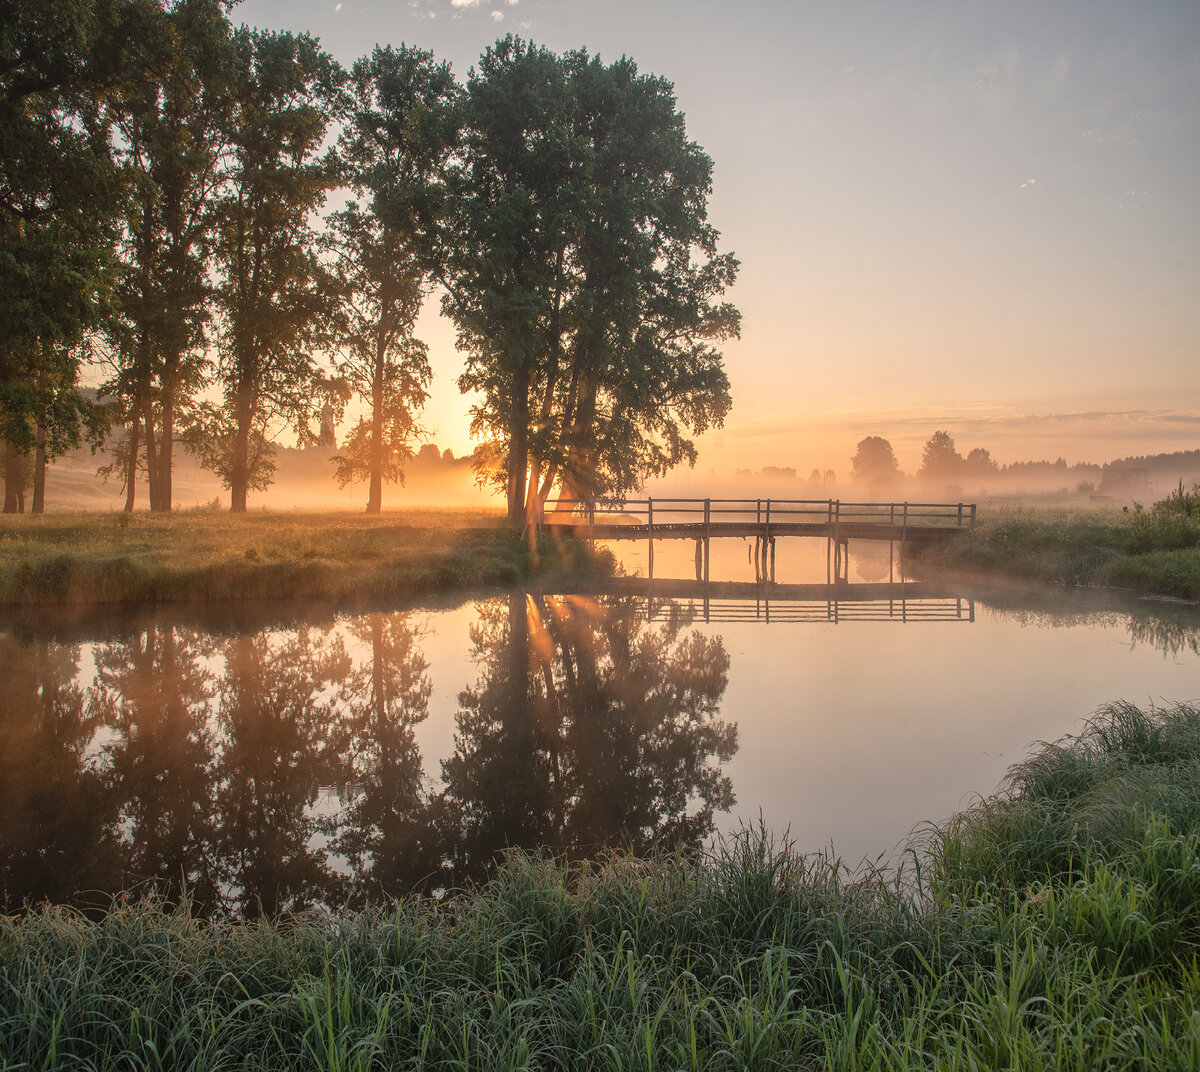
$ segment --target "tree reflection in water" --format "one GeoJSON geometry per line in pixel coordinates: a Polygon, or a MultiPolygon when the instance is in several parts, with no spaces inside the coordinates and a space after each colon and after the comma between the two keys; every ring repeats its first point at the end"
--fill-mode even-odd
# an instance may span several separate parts
{"type": "Polygon", "coordinates": [[[198,911],[208,914],[215,906],[218,896],[212,851],[215,838],[213,790],[215,743],[208,717],[216,683],[210,661],[216,645],[201,632],[155,621],[145,629],[95,648],[96,678],[89,691],[92,708],[116,734],[105,750],[108,761],[106,780],[115,807],[120,809],[122,849],[129,883],[150,886],[169,903],[176,903],[187,888],[198,911]]]}
{"type": "Polygon", "coordinates": [[[482,604],[471,634],[480,680],[460,694],[455,753],[441,764],[445,784],[433,785],[423,767],[416,729],[428,716],[432,687],[418,620],[406,613],[372,613],[351,620],[230,635],[209,633],[156,617],[90,649],[95,678],[80,682],[80,647],[0,635],[0,655],[10,672],[0,713],[0,893],[5,911],[42,899],[98,906],[129,886],[176,903],[187,890],[195,911],[251,918],[323,904],[360,904],[417,888],[436,889],[483,877],[505,846],[549,846],[578,857],[614,845],[642,851],[659,844],[695,844],[712,830],[714,811],[732,805],[732,786],[720,767],[736,749],[736,728],[716,718],[730,663],[722,641],[690,631],[682,619],[654,626],[579,598],[516,595],[482,604]]]}
{"type": "Polygon", "coordinates": [[[6,668],[0,707],[0,909],[10,913],[29,901],[46,900],[87,905],[100,904],[122,887],[121,855],[116,834],[116,808],[102,776],[88,754],[102,725],[101,715],[86,702],[85,694],[76,681],[80,656],[79,647],[36,639],[25,644],[8,635],[0,635],[0,664],[6,668]]]}
{"type": "Polygon", "coordinates": [[[340,635],[303,627],[295,631],[239,635],[225,645],[225,671],[218,688],[218,748],[214,783],[214,856],[220,882],[240,917],[272,916],[284,909],[295,911],[336,900],[341,882],[329,866],[328,852],[316,842],[318,833],[329,834],[331,825],[314,810],[324,786],[344,785],[350,730],[341,716],[334,686],[349,674],[351,663],[340,635]]]}
{"type": "Polygon", "coordinates": [[[344,806],[333,845],[349,862],[353,882],[346,899],[357,904],[381,893],[394,895],[432,883],[440,865],[441,852],[431,826],[421,756],[413,728],[427,717],[432,688],[426,659],[418,647],[420,633],[403,614],[372,613],[350,623],[349,632],[370,654],[343,680],[342,689],[349,740],[347,759],[350,781],[343,791],[344,806]]]}
{"type": "Polygon", "coordinates": [[[686,630],[680,618],[653,626],[611,604],[605,611],[583,597],[542,598],[516,593],[483,609],[471,637],[481,672],[477,685],[461,692],[456,751],[442,764],[445,786],[440,816],[454,883],[481,878],[506,846],[549,847],[582,856],[614,845],[641,852],[662,844],[695,844],[712,830],[714,811],[733,805],[732,785],[720,766],[736,751],[736,726],[716,719],[730,661],[721,639],[686,630]]]}

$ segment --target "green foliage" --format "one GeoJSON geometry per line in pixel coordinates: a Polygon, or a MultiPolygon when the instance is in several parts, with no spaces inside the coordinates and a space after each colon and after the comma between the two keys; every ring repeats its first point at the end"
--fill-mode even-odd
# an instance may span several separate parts
{"type": "Polygon", "coordinates": [[[253,442],[268,439],[280,423],[290,423],[304,433],[326,400],[338,400],[337,392],[320,377],[311,353],[326,341],[334,284],[328,269],[320,260],[313,216],[336,181],[336,160],[323,150],[325,134],[338,106],[343,75],[336,63],[308,36],[239,29],[234,35],[235,62],[231,90],[234,107],[226,137],[230,157],[227,180],[216,205],[215,256],[220,278],[215,289],[219,352],[218,376],[226,403],[200,431],[227,448],[216,455],[226,459],[232,510],[244,511],[251,482],[269,477],[254,465],[253,442]]]}
{"type": "Polygon", "coordinates": [[[98,434],[104,418],[76,389],[81,344],[108,308],[117,185],[109,145],[104,102],[129,75],[148,11],[138,0],[65,0],[55,6],[18,0],[0,9],[0,237],[0,431],[7,444],[5,511],[15,509],[27,467],[19,456],[37,448],[33,508],[40,513],[44,503],[44,466],[48,458],[78,441],[84,427],[98,434]]]}
{"type": "Polygon", "coordinates": [[[1181,479],[1178,486],[1166,498],[1155,503],[1153,510],[1155,514],[1179,514],[1189,519],[1195,517],[1200,519],[1200,483],[1194,484],[1190,492],[1185,492],[1181,479]]]}
{"type": "Polygon", "coordinates": [[[957,569],[980,570],[1065,584],[1122,586],[1190,599],[1200,599],[1200,515],[1189,516],[1185,508],[1157,505],[1149,511],[1135,511],[1117,516],[1081,513],[1013,513],[984,516],[976,527],[940,545],[907,548],[908,561],[957,569]]]}
{"type": "Polygon", "coordinates": [[[669,82],[642,74],[628,58],[607,66],[582,50],[560,56],[510,36],[485,51],[468,81],[459,161],[448,177],[448,218],[441,249],[448,291],[443,310],[454,319],[468,363],[459,386],[483,396],[473,411],[473,429],[494,444],[491,473],[507,493],[511,519],[536,511],[555,483],[580,495],[617,494],[696,456],[689,434],[720,424],[731,402],[717,344],[738,334],[739,313],[719,298],[736,277],[737,260],[717,252],[717,234],[705,217],[712,162],[687,136],[669,82]]]}
{"type": "Polygon", "coordinates": [[[402,480],[404,463],[411,457],[411,443],[420,433],[415,416],[426,400],[432,374],[425,345],[411,335],[425,294],[424,233],[454,132],[449,106],[459,93],[447,64],[436,64],[429,53],[414,49],[388,47],[358,61],[351,72],[349,113],[338,145],[342,164],[355,199],[331,218],[341,284],[337,368],[356,396],[370,403],[369,416],[356,424],[336,461],[339,486],[365,478],[370,482],[368,512],[381,510],[382,482],[402,480]]]}
{"type": "Polygon", "coordinates": [[[1033,1068],[1192,1069],[1200,1056],[1200,925],[1195,912],[1200,880],[1200,711],[1186,706],[1149,714],[1120,704],[1099,713],[1084,731],[1015,769],[1006,789],[936,834],[919,876],[867,870],[854,875],[828,857],[804,856],[760,830],[744,830],[706,857],[614,855],[591,866],[515,853],[485,886],[445,899],[422,898],[316,919],[213,926],[153,903],[120,904],[95,921],[52,907],[0,921],[0,1033],[9,1063],[108,1067],[487,1068],[922,1069],[1033,1068]],[[1115,829],[1101,831],[1083,818],[1097,789],[1116,774],[1141,776],[1148,790],[1115,829]],[[1081,822],[1037,827],[1006,817],[1050,808],[1077,815],[1081,822]],[[1176,780],[1187,766],[1193,770],[1160,813],[1153,788],[1176,780]]]}
{"type": "Polygon", "coordinates": [[[171,510],[173,448],[176,437],[188,430],[198,416],[195,401],[211,375],[211,364],[204,352],[209,316],[209,258],[214,238],[213,196],[221,181],[225,137],[231,113],[233,64],[232,31],[220,0],[185,0],[164,9],[149,5],[154,16],[140,45],[146,58],[109,103],[122,185],[115,310],[105,323],[111,372],[101,391],[118,400],[122,418],[136,427],[123,442],[123,476],[131,485],[143,449],[153,510],[171,510]]]}

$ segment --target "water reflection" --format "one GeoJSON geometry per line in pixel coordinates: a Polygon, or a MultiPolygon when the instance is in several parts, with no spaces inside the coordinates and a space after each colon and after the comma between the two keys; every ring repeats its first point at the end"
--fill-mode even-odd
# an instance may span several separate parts
{"type": "Polygon", "coordinates": [[[7,668],[0,714],[0,905],[6,911],[29,900],[75,901],[83,890],[103,896],[121,888],[123,859],[116,834],[117,806],[105,777],[88,761],[88,750],[102,723],[101,713],[87,703],[85,693],[76,682],[80,656],[79,647],[45,642],[23,645],[6,636],[0,636],[0,662],[7,668]]]}
{"type": "Polygon", "coordinates": [[[713,814],[733,801],[732,786],[720,767],[736,750],[736,728],[716,718],[730,663],[720,638],[700,636],[681,618],[653,624],[611,614],[586,599],[515,595],[479,604],[471,641],[480,676],[459,697],[455,746],[435,780],[423,761],[416,729],[428,716],[432,688],[419,617],[400,611],[245,632],[212,632],[157,618],[94,646],[0,635],[0,655],[11,672],[0,706],[0,904],[6,912],[40,899],[98,907],[123,888],[152,888],[169,902],[189,891],[198,911],[250,918],[481,879],[504,847],[548,845],[577,856],[615,844],[641,849],[666,840],[696,844],[713,831],[713,814]]]}
{"type": "Polygon", "coordinates": [[[506,846],[550,847],[576,858],[617,845],[640,851],[665,843],[695,844],[758,814],[815,848],[833,838],[850,859],[888,849],[914,822],[949,814],[968,792],[987,792],[1030,743],[1067,732],[1098,703],[1118,698],[1192,699],[1200,650],[1200,614],[1194,606],[1071,590],[957,590],[913,583],[776,584],[767,594],[748,584],[641,579],[593,596],[508,595],[445,608],[340,615],[330,608],[252,606],[208,620],[197,610],[115,615],[106,622],[13,623],[0,636],[0,659],[8,674],[0,698],[0,911],[40,898],[98,907],[120,889],[152,887],[169,901],[189,891],[201,913],[255,916],[325,904],[359,904],[415,888],[438,889],[481,879],[506,846]]]}
{"type": "Polygon", "coordinates": [[[97,722],[113,731],[104,751],[103,775],[111,805],[120,817],[119,834],[126,885],[153,882],[166,900],[175,902],[187,886],[203,911],[215,904],[218,878],[211,861],[214,825],[213,777],[218,749],[208,716],[217,685],[210,663],[216,644],[204,635],[158,622],[140,631],[94,648],[96,675],[89,692],[89,707],[97,722]]]}
{"type": "Polygon", "coordinates": [[[427,718],[431,688],[429,665],[419,647],[420,631],[405,615],[374,613],[350,622],[349,632],[367,652],[342,683],[349,740],[345,757],[347,779],[340,793],[343,809],[332,845],[348,861],[351,878],[345,899],[357,904],[381,893],[393,894],[435,882],[440,875],[442,854],[438,834],[431,822],[431,809],[415,727],[427,718]]]}
{"type": "Polygon", "coordinates": [[[457,748],[443,764],[450,856],[456,879],[478,878],[505,846],[552,846],[585,853],[616,845],[641,851],[662,843],[696,844],[712,831],[714,811],[732,806],[732,783],[719,767],[736,752],[736,726],[716,719],[730,664],[722,639],[691,632],[680,616],[654,626],[623,613],[603,612],[583,597],[537,599],[518,592],[488,608],[471,632],[481,669],[479,682],[459,695],[457,748]]]}

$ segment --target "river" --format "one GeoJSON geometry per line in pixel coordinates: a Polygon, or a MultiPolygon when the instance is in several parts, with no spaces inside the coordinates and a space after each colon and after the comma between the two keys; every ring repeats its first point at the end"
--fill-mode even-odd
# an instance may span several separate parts
{"type": "MultiPolygon", "coordinates": [[[[893,857],[909,833],[988,794],[1035,743],[1071,733],[1103,702],[1168,703],[1200,698],[1200,607],[1111,592],[973,587],[936,580],[901,582],[886,549],[852,546],[847,584],[824,587],[824,545],[781,549],[776,585],[755,587],[744,546],[735,541],[712,557],[725,582],[705,588],[689,581],[691,546],[656,550],[655,580],[629,580],[600,591],[490,593],[412,605],[353,608],[275,603],[4,616],[0,627],[0,893],[5,911],[43,899],[96,908],[121,889],[153,889],[171,899],[186,885],[199,912],[247,917],[369,901],[417,888],[435,891],[481,880],[505,846],[547,847],[576,856],[681,843],[701,846],[746,824],[762,824],[807,850],[830,850],[849,864],[893,857]]],[[[639,568],[637,548],[620,548],[628,570],[639,568]]]]}

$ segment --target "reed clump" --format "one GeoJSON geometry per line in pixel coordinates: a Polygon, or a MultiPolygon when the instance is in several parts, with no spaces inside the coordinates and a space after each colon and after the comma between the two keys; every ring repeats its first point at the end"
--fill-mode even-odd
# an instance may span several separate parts
{"type": "Polygon", "coordinates": [[[1200,708],[1185,706],[1147,712],[1118,703],[1098,713],[1081,735],[1044,748],[1012,771],[1001,792],[915,839],[901,867],[852,871],[826,856],[806,856],[760,829],[743,831],[709,855],[614,856],[594,865],[514,854],[484,888],[440,900],[415,898],[367,912],[246,924],[207,923],[151,903],[121,904],[96,922],[62,909],[44,908],[0,923],[0,1054],[5,1068],[591,1069],[1010,1068],[1195,1069],[1200,1058],[1200,708]]]}
{"type": "Polygon", "coordinates": [[[1010,577],[1076,585],[1124,587],[1187,599],[1200,599],[1200,509],[1195,504],[1200,494],[1179,492],[1145,510],[1138,507],[1126,514],[1012,511],[982,516],[977,527],[941,544],[917,545],[906,549],[908,561],[945,568],[1001,574],[1010,577]]]}
{"type": "Polygon", "coordinates": [[[166,515],[107,513],[7,516],[0,520],[0,605],[83,605],[108,603],[214,601],[253,598],[313,597],[339,599],[416,596],[435,592],[516,583],[538,569],[589,573],[606,569],[585,547],[544,538],[536,552],[493,511],[426,510],[380,515],[250,513],[234,515],[203,511],[166,515]]]}

